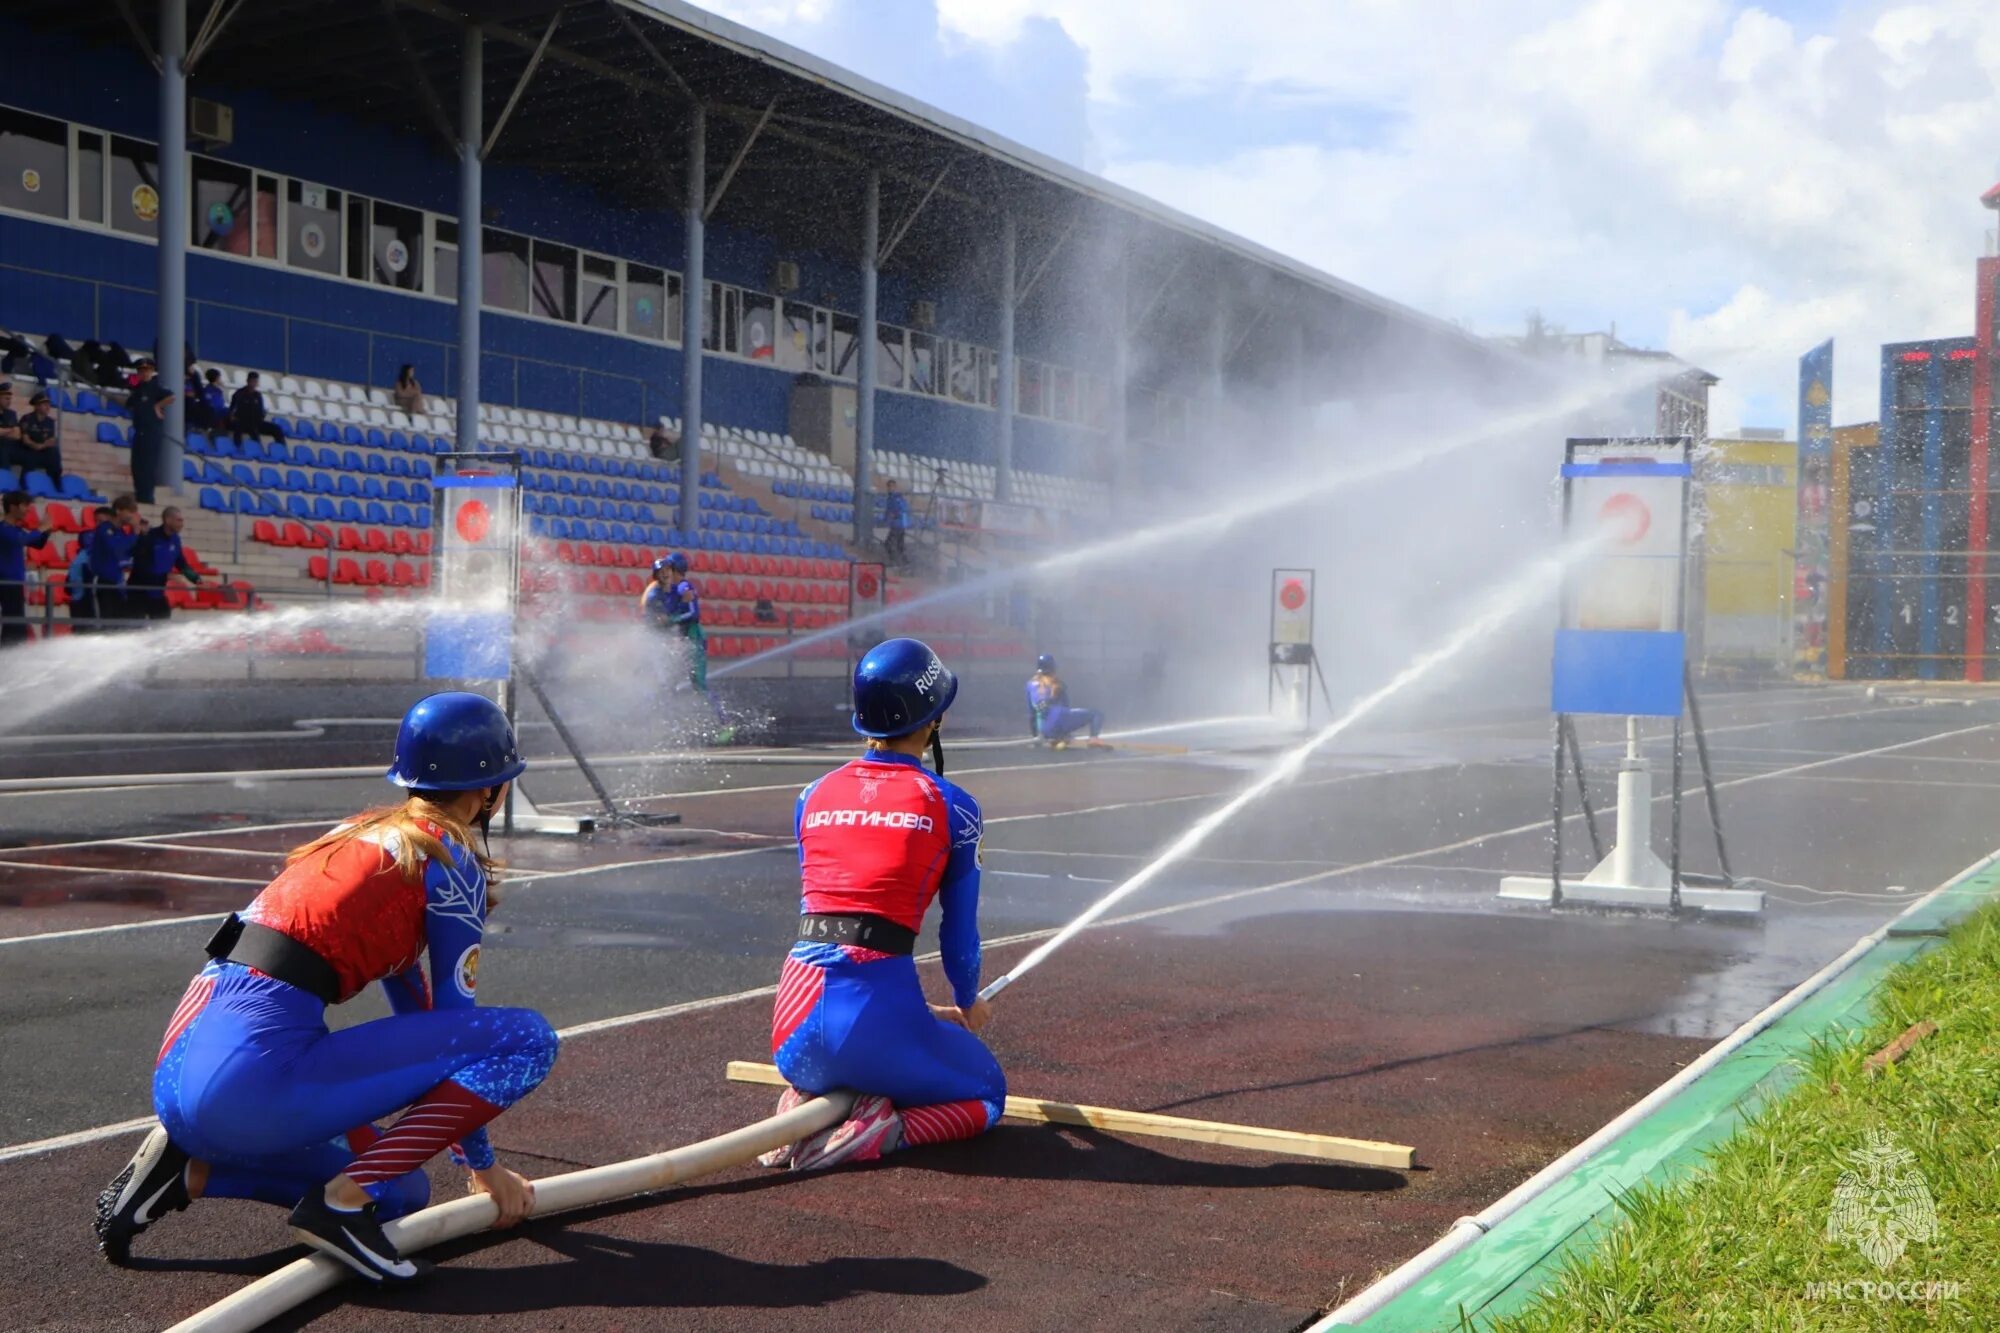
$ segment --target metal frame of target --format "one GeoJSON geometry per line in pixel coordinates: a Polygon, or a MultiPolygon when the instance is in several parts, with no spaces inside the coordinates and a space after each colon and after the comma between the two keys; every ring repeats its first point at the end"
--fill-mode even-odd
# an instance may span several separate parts
{"type": "Polygon", "coordinates": [[[1277,712],[1281,701],[1294,722],[1301,726],[1310,726],[1312,705],[1311,684],[1315,677],[1330,712],[1334,707],[1317,652],[1314,635],[1316,571],[1309,568],[1274,568],[1272,572],[1267,678],[1267,711],[1277,712]]]}
{"type": "MultiPolygon", "coordinates": [[[[603,790],[525,664],[516,659],[514,627],[519,597],[522,524],[521,456],[513,453],[437,454],[432,482],[433,596],[438,603],[425,628],[424,665],[426,677],[474,685],[491,682],[511,724],[517,717],[517,676],[535,692],[566,745],[602,797],[603,790]]],[[[510,785],[502,816],[502,830],[574,835],[592,831],[594,819],[551,815],[538,809],[518,781],[510,785]]]]}
{"type": "Polygon", "coordinates": [[[1691,438],[1673,437],[1568,439],[1562,467],[1564,547],[1590,546],[1565,566],[1552,668],[1551,700],[1555,721],[1551,867],[1548,874],[1504,877],[1500,897],[1559,905],[1566,902],[1679,911],[1684,905],[1717,912],[1760,912],[1763,894],[1737,887],[1729,862],[1699,708],[1686,658],[1688,520],[1693,476],[1691,438]],[[1626,717],[1626,750],[1618,771],[1616,841],[1607,854],[1599,837],[1574,720],[1577,714],[1626,717]],[[1693,875],[1682,870],[1684,716],[1691,719],[1720,867],[1721,877],[1693,875]],[[1673,719],[1670,858],[1663,861],[1651,848],[1652,777],[1642,753],[1639,727],[1642,716],[1673,719]],[[1563,874],[1564,787],[1573,775],[1596,865],[1580,879],[1563,874]]]}
{"type": "Polygon", "coordinates": [[[851,712],[852,677],[859,659],[888,636],[878,620],[860,627],[852,624],[858,617],[875,615],[887,608],[887,565],[879,562],[853,562],[849,567],[847,619],[850,623],[844,638],[848,654],[843,675],[846,684],[838,711],[851,712]]]}

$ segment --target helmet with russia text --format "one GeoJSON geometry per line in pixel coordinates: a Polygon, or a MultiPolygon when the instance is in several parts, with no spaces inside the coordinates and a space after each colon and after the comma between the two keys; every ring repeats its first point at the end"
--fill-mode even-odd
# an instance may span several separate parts
{"type": "Polygon", "coordinates": [[[853,729],[864,736],[884,739],[907,735],[929,724],[949,709],[958,689],[958,678],[926,644],[911,637],[886,640],[866,653],[856,667],[853,683],[853,729]]]}
{"type": "Polygon", "coordinates": [[[477,790],[495,787],[518,776],[525,769],[511,724],[497,704],[481,695],[460,691],[432,694],[411,707],[400,725],[393,762],[385,776],[389,782],[410,789],[446,791],[477,790]]]}

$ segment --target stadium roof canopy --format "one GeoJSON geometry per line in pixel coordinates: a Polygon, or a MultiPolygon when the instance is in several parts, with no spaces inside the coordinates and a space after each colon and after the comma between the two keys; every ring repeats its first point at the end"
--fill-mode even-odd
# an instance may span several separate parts
{"type": "MultiPolygon", "coordinates": [[[[487,160],[562,174],[633,208],[683,206],[688,99],[707,107],[711,219],[773,236],[781,245],[836,255],[858,251],[865,168],[881,170],[884,265],[943,285],[995,281],[995,218],[1010,210],[1020,223],[1020,279],[1029,300],[1102,299],[1092,287],[1066,296],[1040,280],[1091,257],[1084,248],[1121,237],[1131,259],[1129,311],[1137,338],[1166,346],[1220,336],[1232,358],[1231,378],[1289,362],[1297,329],[1322,390],[1337,393],[1347,376],[1380,377],[1388,360],[1422,359],[1428,372],[1520,372],[1527,364],[1508,350],[881,86],[785,44],[679,0],[388,0],[369,4],[320,0],[189,0],[191,82],[259,88],[431,138],[450,153],[464,28],[476,21],[485,39],[486,126],[500,126],[487,160]]],[[[36,7],[29,21],[153,51],[158,0],[99,0],[36,7]]]]}

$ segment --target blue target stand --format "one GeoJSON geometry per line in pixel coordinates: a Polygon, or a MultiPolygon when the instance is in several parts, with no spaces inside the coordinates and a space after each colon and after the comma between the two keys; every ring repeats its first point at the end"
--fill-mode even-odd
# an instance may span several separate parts
{"type": "Polygon", "coordinates": [[[1722,913],[1760,913],[1763,893],[1736,887],[1731,875],[1699,711],[1686,661],[1685,609],[1691,440],[1676,438],[1570,439],[1562,471],[1564,547],[1578,552],[1566,569],[1552,668],[1552,706],[1555,722],[1552,860],[1548,874],[1503,877],[1499,897],[1517,901],[1679,911],[1684,907],[1722,913]],[[1624,716],[1626,748],[1619,770],[1615,843],[1607,854],[1599,839],[1574,720],[1576,715],[1624,716]],[[1693,876],[1681,870],[1683,713],[1692,719],[1722,876],[1693,876]],[[1649,716],[1674,720],[1669,858],[1661,859],[1652,846],[1653,778],[1641,749],[1640,720],[1649,716]],[[1566,766],[1573,774],[1596,865],[1581,878],[1565,878],[1563,863],[1566,766]]]}
{"type": "MultiPolygon", "coordinates": [[[[521,493],[519,455],[446,453],[437,457],[433,486],[433,607],[425,626],[424,667],[426,677],[474,688],[491,683],[511,724],[516,720],[516,677],[523,679],[540,695],[539,685],[515,656],[515,628],[520,578],[521,493]]],[[[576,836],[594,829],[594,819],[551,815],[537,808],[518,779],[510,785],[502,816],[503,831],[576,836]]],[[[565,742],[574,747],[565,729],[557,724],[565,742]]]]}

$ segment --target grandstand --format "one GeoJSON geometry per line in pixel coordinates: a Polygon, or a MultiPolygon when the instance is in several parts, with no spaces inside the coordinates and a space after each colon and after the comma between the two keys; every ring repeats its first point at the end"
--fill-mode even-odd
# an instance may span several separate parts
{"type": "MultiPolygon", "coordinates": [[[[914,559],[890,591],[988,566],[1083,522],[1176,469],[1135,462],[1247,436],[1319,401],[1433,379],[1510,384],[1517,364],[1475,337],[1067,167],[677,0],[392,0],[382,9],[275,0],[203,10],[182,0],[107,1],[9,11],[0,38],[19,59],[0,98],[0,322],[41,353],[48,333],[154,349],[170,385],[186,352],[233,387],[256,368],[283,445],[246,444],[182,428],[168,477],[197,547],[234,589],[175,590],[187,610],[251,608],[290,597],[410,596],[427,587],[432,460],[449,449],[511,451],[523,459],[533,587],[574,598],[580,618],[616,617],[663,549],[689,549],[730,657],[843,614],[849,561],[881,558],[872,514],[885,476],[911,496],[914,559]],[[406,362],[432,392],[406,416],[386,390],[406,362]],[[646,443],[654,421],[687,438],[679,461],[654,459],[646,443]],[[161,116],[187,92],[190,121],[161,116]]],[[[100,494],[123,491],[118,397],[37,358],[61,385],[66,463],[100,494]]],[[[1014,649],[1025,625],[950,619],[970,652],[1014,649]]],[[[75,495],[40,497],[60,521],[76,520],[75,495]]]]}

